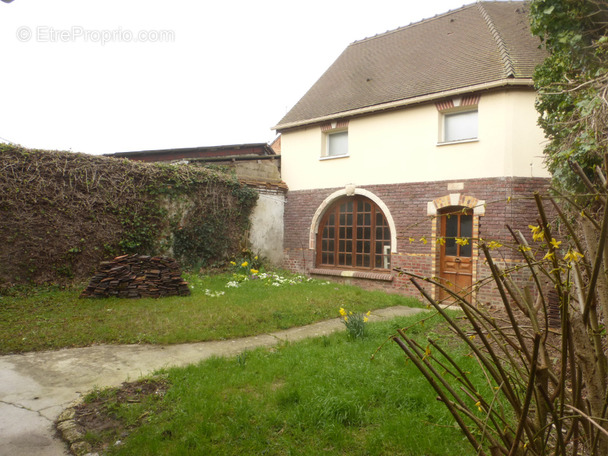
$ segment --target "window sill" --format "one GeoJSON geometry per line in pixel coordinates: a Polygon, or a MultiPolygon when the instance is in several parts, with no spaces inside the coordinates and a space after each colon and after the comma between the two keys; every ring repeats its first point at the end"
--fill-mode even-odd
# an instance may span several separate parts
{"type": "Polygon", "coordinates": [[[310,270],[310,274],[342,277],[349,278],[353,278],[373,280],[384,281],[393,281],[393,275],[389,272],[368,272],[347,270],[329,269],[315,268],[310,270]]]}
{"type": "Polygon", "coordinates": [[[321,161],[337,159],[347,158],[350,156],[347,154],[345,155],[327,156],[323,156],[318,159],[321,161]]]}
{"type": "Polygon", "coordinates": [[[436,144],[438,147],[443,146],[457,144],[470,143],[474,142],[478,142],[479,140],[478,138],[475,138],[471,139],[466,139],[453,141],[443,142],[439,142],[436,144]]]}

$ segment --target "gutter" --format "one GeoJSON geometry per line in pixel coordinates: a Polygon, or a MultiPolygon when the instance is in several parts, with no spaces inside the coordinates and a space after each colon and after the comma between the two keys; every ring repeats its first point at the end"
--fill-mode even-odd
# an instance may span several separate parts
{"type": "Polygon", "coordinates": [[[241,156],[237,155],[232,156],[212,157],[203,157],[185,158],[180,160],[185,160],[191,162],[225,162],[248,161],[273,160],[280,160],[282,156],[278,155],[262,155],[258,156],[254,155],[241,156]]]}
{"type": "Polygon", "coordinates": [[[531,78],[521,79],[508,78],[486,83],[436,93],[380,104],[351,110],[299,121],[276,125],[270,129],[280,131],[292,128],[338,119],[377,112],[431,101],[472,92],[510,86],[511,87],[533,87],[534,84],[531,78]]]}

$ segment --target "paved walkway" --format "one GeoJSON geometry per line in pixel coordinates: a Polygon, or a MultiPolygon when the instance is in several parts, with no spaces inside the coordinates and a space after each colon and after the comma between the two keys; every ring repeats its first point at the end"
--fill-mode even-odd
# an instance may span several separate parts
{"type": "MultiPolygon", "coordinates": [[[[188,365],[213,356],[231,356],[252,348],[274,345],[281,341],[296,341],[309,337],[319,336],[345,329],[339,318],[302,327],[243,339],[163,346],[141,345],[105,345],[45,352],[37,352],[15,355],[0,356],[0,456],[63,456],[68,454],[66,446],[55,435],[53,424],[63,409],[95,387],[119,386],[124,381],[135,380],[164,367],[188,365]]],[[[424,310],[405,307],[393,307],[373,311],[370,321],[417,313],[424,310]]]]}

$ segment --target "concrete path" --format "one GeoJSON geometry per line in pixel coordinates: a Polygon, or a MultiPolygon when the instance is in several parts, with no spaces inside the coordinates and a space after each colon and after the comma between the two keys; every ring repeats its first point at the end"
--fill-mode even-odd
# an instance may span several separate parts
{"type": "MultiPolygon", "coordinates": [[[[163,367],[180,366],[194,363],[212,356],[229,356],[236,355],[247,349],[277,344],[281,341],[296,341],[309,337],[320,336],[345,329],[339,318],[301,327],[275,333],[234,340],[163,346],[141,345],[105,345],[45,352],[37,352],[15,355],[0,356],[0,456],[63,456],[68,454],[67,446],[55,436],[53,424],[63,409],[95,387],[119,386],[124,381],[135,380],[163,367]]],[[[374,311],[369,321],[413,314],[424,310],[405,307],[393,307],[374,311]]]]}

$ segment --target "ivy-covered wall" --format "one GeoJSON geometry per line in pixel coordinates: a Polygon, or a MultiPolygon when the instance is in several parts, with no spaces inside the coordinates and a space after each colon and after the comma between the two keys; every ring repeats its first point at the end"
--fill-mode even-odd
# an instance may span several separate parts
{"type": "Polygon", "coordinates": [[[59,283],[87,279],[101,261],[126,253],[174,256],[186,268],[214,266],[237,254],[249,223],[249,216],[258,198],[257,191],[240,184],[234,176],[217,170],[191,165],[147,164],[114,158],[56,151],[33,150],[2,144],[0,148],[0,288],[27,283],[59,283]]]}

